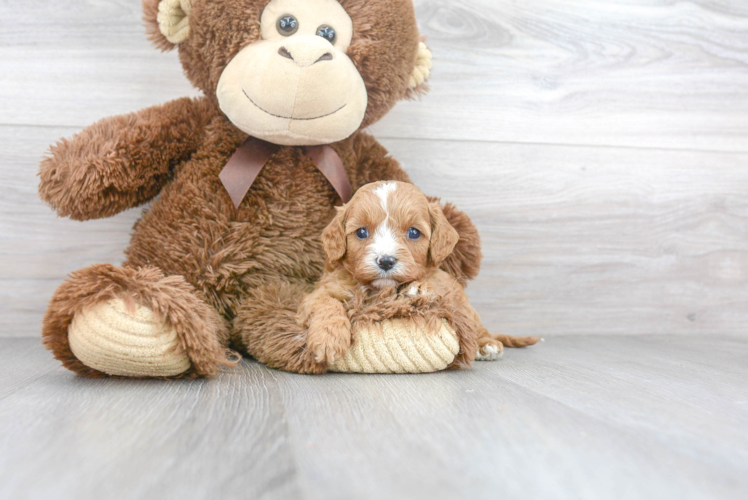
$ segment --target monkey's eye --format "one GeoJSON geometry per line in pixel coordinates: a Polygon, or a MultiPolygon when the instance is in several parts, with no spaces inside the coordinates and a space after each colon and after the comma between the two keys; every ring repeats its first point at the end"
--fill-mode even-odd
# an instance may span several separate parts
{"type": "Polygon", "coordinates": [[[323,25],[318,28],[316,34],[321,37],[327,40],[331,43],[334,43],[336,37],[336,33],[334,29],[329,26],[323,25]]]}
{"type": "Polygon", "coordinates": [[[418,240],[422,234],[418,229],[414,228],[410,228],[407,234],[408,239],[413,240],[418,240]]]}
{"type": "Polygon", "coordinates": [[[363,240],[368,238],[369,236],[369,231],[365,228],[360,228],[356,231],[356,235],[359,239],[363,240]]]}
{"type": "Polygon", "coordinates": [[[284,36],[290,36],[297,32],[299,25],[298,21],[294,16],[290,15],[284,15],[278,20],[277,25],[277,29],[280,34],[284,36]]]}

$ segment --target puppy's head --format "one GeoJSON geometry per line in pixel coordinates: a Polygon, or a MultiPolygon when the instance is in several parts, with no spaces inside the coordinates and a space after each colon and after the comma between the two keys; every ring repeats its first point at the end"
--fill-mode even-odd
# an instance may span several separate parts
{"type": "Polygon", "coordinates": [[[438,204],[432,203],[414,186],[407,183],[390,181],[369,184],[359,189],[349,203],[339,209],[336,216],[323,232],[322,239],[328,266],[334,268],[342,266],[360,283],[377,289],[386,286],[392,286],[420,279],[429,269],[438,267],[445,258],[451,253],[459,238],[458,233],[448,222],[438,204]]]}

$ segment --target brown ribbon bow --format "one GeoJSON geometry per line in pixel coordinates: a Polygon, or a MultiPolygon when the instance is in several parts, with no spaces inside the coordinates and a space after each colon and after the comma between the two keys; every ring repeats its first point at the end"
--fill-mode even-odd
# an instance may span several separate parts
{"type": "MultiPolygon", "coordinates": [[[[250,137],[238,149],[230,159],[219,175],[220,179],[234,204],[237,209],[257,177],[270,158],[278,151],[281,147],[262,140],[250,137]]],[[[342,160],[334,149],[328,145],[302,148],[304,152],[331,184],[344,203],[348,202],[353,194],[353,190],[342,160]]]]}

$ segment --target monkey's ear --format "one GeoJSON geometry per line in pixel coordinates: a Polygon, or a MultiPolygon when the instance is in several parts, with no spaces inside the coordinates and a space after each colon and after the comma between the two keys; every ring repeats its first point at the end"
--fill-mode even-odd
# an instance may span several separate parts
{"type": "Polygon", "coordinates": [[[336,207],[337,213],[334,218],[324,230],[322,234],[322,240],[326,261],[331,265],[333,265],[344,257],[347,249],[347,243],[345,231],[346,205],[342,207],[336,207]]]}
{"type": "Polygon", "coordinates": [[[164,51],[170,50],[187,39],[190,31],[189,22],[193,0],[143,0],[144,20],[148,37],[157,47],[164,51]]]}
{"type": "Polygon", "coordinates": [[[410,78],[408,88],[417,94],[426,90],[425,84],[430,74],[432,67],[432,55],[430,50],[424,42],[419,42],[418,53],[416,59],[416,64],[410,78]]]}
{"type": "Polygon", "coordinates": [[[429,203],[429,210],[431,217],[431,222],[432,230],[429,249],[429,261],[432,266],[438,267],[452,252],[459,239],[459,235],[455,229],[450,225],[438,203],[429,203]]]}

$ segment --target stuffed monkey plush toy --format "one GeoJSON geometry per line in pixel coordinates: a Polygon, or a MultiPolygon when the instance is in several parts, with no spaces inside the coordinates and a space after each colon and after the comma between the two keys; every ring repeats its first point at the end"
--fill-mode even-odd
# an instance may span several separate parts
{"type": "MultiPolygon", "coordinates": [[[[432,63],[430,53],[419,37],[412,0],[143,0],[144,16],[150,38],[162,51],[177,48],[186,76],[205,96],[194,99],[184,98],[127,115],[107,118],[52,146],[40,169],[39,195],[60,215],[80,220],[108,217],[154,199],[137,224],[122,267],[102,263],[72,273],[53,295],[43,322],[43,342],[68,369],[87,377],[113,376],[183,378],[215,375],[221,366],[237,362],[230,346],[274,368],[303,373],[322,373],[328,369],[306,349],[306,332],[296,321],[298,305],[325,269],[320,234],[356,188],[377,180],[410,181],[395,160],[364,129],[384,116],[398,100],[421,94],[432,63]]],[[[442,211],[460,236],[454,252],[440,266],[463,284],[477,274],[481,257],[478,233],[467,216],[447,204],[442,211]]]]}

